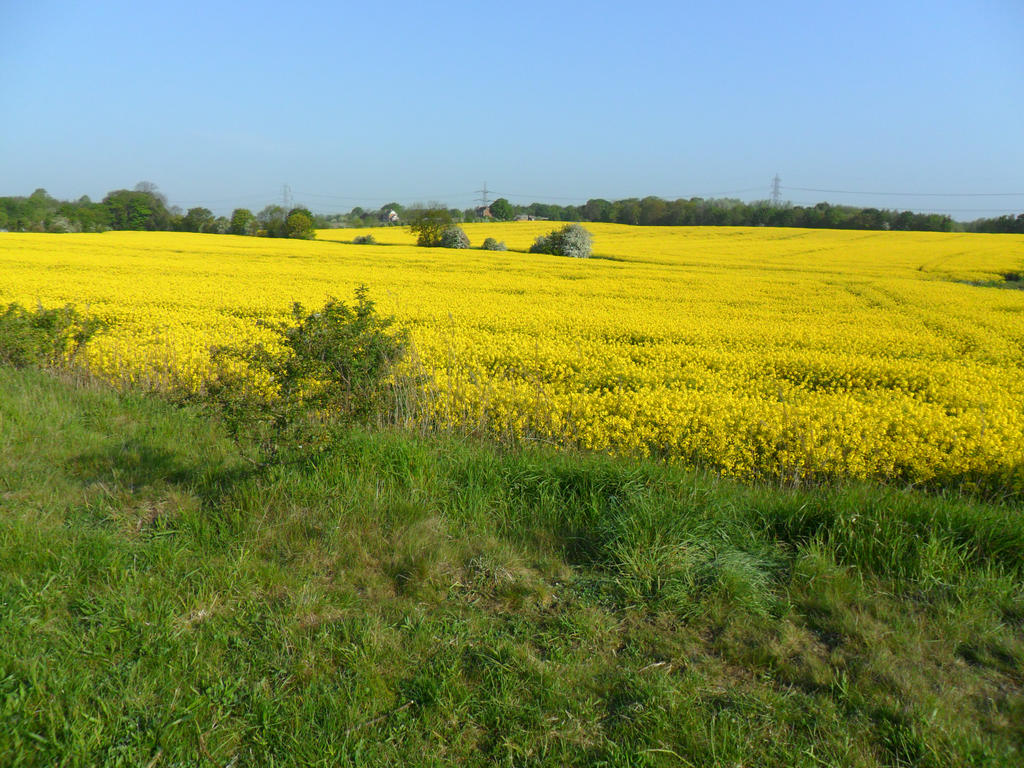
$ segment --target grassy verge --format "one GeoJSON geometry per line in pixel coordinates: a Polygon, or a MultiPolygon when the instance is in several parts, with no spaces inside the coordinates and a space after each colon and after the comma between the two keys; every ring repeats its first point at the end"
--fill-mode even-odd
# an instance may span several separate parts
{"type": "Polygon", "coordinates": [[[285,457],[267,472],[254,473],[216,423],[189,409],[27,370],[0,369],[0,765],[710,765],[1020,765],[1024,756],[1024,513],[1019,509],[860,484],[799,491],[736,484],[651,463],[499,448],[452,438],[346,430],[315,460],[285,457]]]}

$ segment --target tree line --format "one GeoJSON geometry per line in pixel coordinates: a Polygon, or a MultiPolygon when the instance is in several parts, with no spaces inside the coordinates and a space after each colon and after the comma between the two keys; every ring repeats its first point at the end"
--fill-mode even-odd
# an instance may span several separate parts
{"type": "Polygon", "coordinates": [[[297,207],[287,210],[283,206],[269,205],[256,214],[246,209],[235,209],[230,218],[216,215],[206,207],[195,207],[184,211],[168,204],[166,197],[151,182],[141,182],[131,190],[124,189],[111,191],[99,202],[94,202],[86,195],[74,201],[60,201],[49,195],[45,189],[38,189],[26,197],[0,197],[0,230],[31,232],[99,232],[111,230],[172,231],[223,234],[258,235],[272,237],[313,238],[316,227],[326,225],[305,207],[297,207]]]}
{"type": "Polygon", "coordinates": [[[983,218],[970,223],[965,229],[967,231],[993,233],[1005,233],[1024,234],[1024,212],[1015,216],[1011,215],[1004,215],[994,218],[983,218]]]}
{"type": "MultiPolygon", "coordinates": [[[[954,221],[949,215],[838,205],[822,202],[812,206],[796,206],[786,203],[776,205],[766,201],[746,202],[725,198],[695,198],[671,200],[651,196],[618,200],[591,199],[582,205],[564,205],[538,202],[522,205],[500,198],[486,206],[462,210],[454,208],[446,209],[451,222],[467,223],[491,220],[508,221],[520,218],[569,222],[599,222],[651,226],[759,226],[844,229],[921,231],[1018,231],[1010,229],[985,229],[987,220],[966,223],[954,221]]],[[[366,227],[387,224],[393,210],[404,224],[413,218],[422,205],[405,208],[397,203],[390,203],[377,210],[355,206],[350,212],[326,215],[322,219],[329,227],[366,227]]],[[[428,207],[434,209],[441,206],[432,202],[428,207]]]]}
{"type": "MultiPolygon", "coordinates": [[[[943,214],[838,205],[822,202],[809,206],[772,203],[768,201],[745,202],[735,199],[692,198],[671,200],[652,196],[617,200],[591,199],[579,206],[536,202],[518,206],[501,197],[486,207],[447,210],[453,222],[530,218],[569,222],[603,222],[651,226],[762,226],[837,229],[1024,233],[1024,214],[959,222],[943,214]]],[[[204,206],[184,210],[170,205],[154,184],[141,181],[133,190],[113,190],[97,203],[84,196],[74,201],[59,201],[40,188],[27,197],[0,197],[0,230],[47,232],[93,232],[109,230],[152,230],[310,238],[316,228],[359,227],[406,223],[419,206],[404,207],[395,201],[375,209],[357,206],[347,213],[314,214],[307,208],[270,205],[255,213],[242,207],[234,210],[230,217],[218,216],[204,206]]]]}
{"type": "Polygon", "coordinates": [[[501,198],[490,205],[490,212],[497,218],[507,219],[525,216],[565,221],[603,222],[650,226],[760,226],[814,228],[881,230],[951,231],[962,228],[947,215],[838,205],[822,202],[812,206],[800,206],[787,203],[775,204],[768,201],[745,202],[735,199],[707,199],[698,197],[672,200],[650,196],[618,200],[591,199],[581,206],[535,203],[519,207],[501,198]]]}

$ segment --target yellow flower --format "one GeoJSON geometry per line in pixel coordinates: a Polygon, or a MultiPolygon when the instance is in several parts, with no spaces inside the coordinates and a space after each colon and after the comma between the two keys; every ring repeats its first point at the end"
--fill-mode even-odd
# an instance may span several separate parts
{"type": "Polygon", "coordinates": [[[82,351],[87,366],[112,382],[159,388],[198,389],[211,371],[210,347],[274,343],[257,320],[284,320],[293,301],[312,307],[366,284],[378,306],[409,328],[418,361],[432,376],[420,418],[510,439],[533,438],[604,451],[661,456],[743,477],[859,477],[931,482],[1003,475],[1006,487],[1024,490],[1024,292],[973,285],[1024,266],[1024,236],[742,228],[646,228],[592,223],[595,259],[579,260],[524,252],[550,222],[466,225],[473,244],[495,236],[513,251],[418,249],[406,228],[320,231],[315,242],[176,233],[0,234],[0,302],[53,306],[67,303],[110,324],[82,351]],[[345,241],[371,232],[381,246],[350,246],[345,241]]]}

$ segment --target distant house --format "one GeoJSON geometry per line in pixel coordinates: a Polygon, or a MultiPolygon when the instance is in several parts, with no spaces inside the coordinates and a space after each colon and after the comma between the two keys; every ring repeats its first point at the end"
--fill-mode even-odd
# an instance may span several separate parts
{"type": "Polygon", "coordinates": [[[490,206],[480,206],[475,208],[474,213],[479,218],[486,218],[488,219],[493,218],[493,214],[491,213],[490,206]]]}
{"type": "Polygon", "coordinates": [[[386,215],[386,221],[390,224],[395,224],[399,222],[399,216],[395,210],[389,209],[386,215]]]}

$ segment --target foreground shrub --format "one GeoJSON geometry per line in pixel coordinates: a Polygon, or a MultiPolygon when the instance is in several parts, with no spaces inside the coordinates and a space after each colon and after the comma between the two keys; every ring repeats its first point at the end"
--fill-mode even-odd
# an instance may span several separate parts
{"type": "Polygon", "coordinates": [[[357,236],[352,240],[352,244],[363,245],[369,245],[376,244],[377,242],[372,234],[366,234],[368,235],[357,236]]]}
{"type": "Polygon", "coordinates": [[[580,258],[586,258],[591,255],[592,237],[589,231],[578,224],[570,224],[560,229],[553,231],[547,235],[538,237],[530,249],[530,253],[542,253],[580,258]]]}
{"type": "Polygon", "coordinates": [[[441,235],[440,241],[439,245],[444,248],[465,249],[470,248],[470,242],[467,234],[459,226],[453,225],[446,228],[441,235]]]}
{"type": "Polygon", "coordinates": [[[250,351],[224,347],[214,351],[215,375],[207,386],[206,397],[219,408],[233,437],[252,439],[269,459],[281,446],[308,447],[324,437],[324,426],[333,423],[367,423],[387,409],[394,368],[407,349],[407,334],[393,328],[394,317],[379,315],[364,285],[355,291],[355,304],[351,306],[332,298],[319,311],[309,312],[298,302],[292,306],[292,323],[263,324],[276,333],[281,351],[274,352],[261,345],[250,351]]]}
{"type": "Polygon", "coordinates": [[[356,302],[353,307],[335,299],[330,299],[320,311],[309,313],[298,302],[293,305],[292,314],[295,326],[279,326],[283,345],[290,352],[273,370],[285,396],[300,398],[306,404],[352,418],[358,418],[374,411],[394,364],[404,352],[406,342],[405,335],[392,330],[394,317],[380,317],[364,285],[355,291],[356,302]]]}
{"type": "Polygon", "coordinates": [[[71,305],[59,308],[46,309],[41,306],[34,311],[28,310],[17,304],[11,303],[0,315],[0,363],[17,367],[55,365],[64,362],[74,355],[79,349],[102,325],[99,320],[83,318],[71,305]]]}
{"type": "Polygon", "coordinates": [[[483,250],[498,251],[506,251],[508,246],[502,241],[498,241],[492,237],[487,237],[484,241],[481,247],[483,250]]]}

